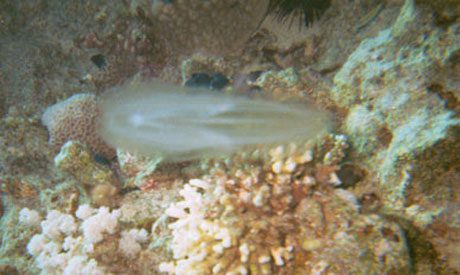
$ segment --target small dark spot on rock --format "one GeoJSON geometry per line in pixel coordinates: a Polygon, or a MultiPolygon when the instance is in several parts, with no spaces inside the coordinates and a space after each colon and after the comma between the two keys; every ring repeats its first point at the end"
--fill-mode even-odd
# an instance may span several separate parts
{"type": "Polygon", "coordinates": [[[250,93],[252,95],[257,94],[261,92],[262,92],[262,88],[258,86],[253,86],[252,88],[251,86],[250,93]]]}
{"type": "Polygon", "coordinates": [[[447,61],[448,65],[453,68],[459,66],[460,62],[460,50],[455,50],[457,51],[452,52],[450,56],[447,61]]]}
{"type": "Polygon", "coordinates": [[[200,88],[209,88],[211,84],[211,76],[205,73],[193,73],[190,78],[185,82],[185,86],[187,87],[200,88]]]}
{"type": "Polygon", "coordinates": [[[361,209],[360,207],[362,213],[374,213],[378,211],[381,205],[380,200],[380,199],[374,192],[370,193],[363,194],[359,200],[361,207],[361,209]]]}
{"type": "Polygon", "coordinates": [[[99,154],[93,154],[93,156],[92,156],[94,160],[98,163],[105,165],[109,165],[111,164],[107,161],[108,160],[101,155],[99,154]]]}
{"type": "Polygon", "coordinates": [[[363,179],[366,173],[364,170],[357,166],[349,164],[344,164],[346,165],[342,165],[341,169],[336,172],[342,183],[340,186],[342,188],[352,187],[357,183],[363,179]]]}
{"type": "Polygon", "coordinates": [[[59,195],[57,194],[53,194],[50,198],[50,202],[53,203],[57,202],[59,198],[59,195]]]}
{"type": "Polygon", "coordinates": [[[102,70],[104,66],[108,65],[107,64],[107,62],[105,56],[101,54],[95,54],[97,55],[93,55],[90,59],[98,68],[102,70]]]}
{"type": "Polygon", "coordinates": [[[376,133],[377,134],[376,136],[379,141],[384,147],[388,147],[390,144],[392,140],[393,136],[392,132],[385,126],[383,126],[379,128],[376,133]]]}
{"type": "Polygon", "coordinates": [[[227,77],[220,73],[213,73],[209,76],[211,76],[211,79],[210,86],[212,90],[220,90],[226,86],[229,83],[227,77]]]}
{"type": "Polygon", "coordinates": [[[2,263],[0,266],[0,275],[16,275],[20,273],[18,271],[15,267],[11,265],[6,263],[2,263]]]}
{"type": "Polygon", "coordinates": [[[119,195],[125,195],[131,192],[133,192],[139,190],[137,187],[129,187],[127,188],[122,189],[119,191],[119,195]]]}
{"type": "Polygon", "coordinates": [[[250,73],[249,73],[248,77],[249,81],[255,82],[253,81],[255,81],[262,75],[263,71],[259,71],[261,70],[257,71],[254,71],[250,73]]]}
{"type": "Polygon", "coordinates": [[[460,105],[460,103],[456,98],[455,93],[451,91],[446,91],[442,85],[438,83],[434,83],[430,85],[427,88],[429,92],[437,94],[444,102],[445,103],[445,107],[449,109],[454,110],[460,105]]]}
{"type": "Polygon", "coordinates": [[[439,94],[440,93],[444,90],[444,87],[439,83],[431,83],[427,88],[429,92],[435,93],[439,94]]]}
{"type": "Polygon", "coordinates": [[[395,233],[391,228],[387,227],[383,227],[381,230],[382,235],[387,239],[391,241],[398,242],[400,241],[400,239],[398,235],[396,234],[395,233]]]}
{"type": "Polygon", "coordinates": [[[185,86],[188,87],[201,88],[205,88],[215,90],[219,90],[226,86],[229,82],[227,78],[223,74],[219,73],[213,73],[209,74],[205,73],[195,73],[191,75],[191,77],[186,81],[185,86]]]}
{"type": "Polygon", "coordinates": [[[352,82],[355,87],[359,87],[361,84],[361,79],[359,75],[355,77],[354,77],[352,82]]]}

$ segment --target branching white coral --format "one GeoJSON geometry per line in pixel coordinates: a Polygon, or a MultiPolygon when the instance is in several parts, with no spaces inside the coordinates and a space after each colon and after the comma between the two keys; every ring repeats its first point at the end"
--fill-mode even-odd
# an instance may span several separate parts
{"type": "MultiPolygon", "coordinates": [[[[118,211],[110,211],[104,207],[95,210],[84,204],[77,209],[78,217],[85,219],[81,223],[71,215],[62,213],[56,210],[51,210],[47,215],[45,220],[41,222],[42,233],[34,235],[28,243],[27,247],[28,253],[35,257],[36,266],[42,271],[42,274],[95,274],[93,275],[105,274],[104,268],[99,266],[96,260],[90,256],[94,249],[95,244],[102,241],[105,233],[111,234],[115,233],[117,226],[118,211]]],[[[30,214],[27,210],[23,210],[20,214],[22,218],[30,214]]]]}
{"type": "Polygon", "coordinates": [[[24,224],[30,226],[35,226],[40,224],[41,219],[40,215],[37,211],[28,209],[29,208],[23,208],[19,213],[19,221],[24,224]]]}
{"type": "Polygon", "coordinates": [[[84,220],[81,226],[85,239],[92,243],[100,242],[103,238],[103,233],[105,233],[114,234],[117,227],[119,214],[120,214],[118,210],[115,210],[110,213],[108,207],[101,207],[96,214],[84,220]]]}
{"type": "Polygon", "coordinates": [[[324,155],[337,155],[333,159],[338,159],[344,146],[328,147],[334,152],[327,151],[313,158],[314,147],[308,146],[302,147],[292,146],[288,148],[280,147],[270,150],[268,163],[233,167],[225,166],[200,179],[190,180],[179,193],[183,199],[173,204],[166,210],[166,214],[178,219],[169,225],[173,236],[170,246],[173,253],[172,261],[160,263],[159,271],[174,274],[312,274],[328,263],[324,268],[332,272],[339,270],[344,273],[359,274],[368,271],[381,273],[390,268],[397,270],[408,270],[407,252],[401,231],[397,225],[386,222],[376,215],[370,216],[358,214],[358,202],[353,193],[345,190],[338,191],[329,180],[334,173],[334,167],[322,163],[324,155]],[[376,260],[365,260],[356,259],[355,254],[374,253],[369,257],[376,260]],[[393,236],[382,236],[382,228],[391,228],[393,236]],[[316,164],[313,159],[320,160],[316,164]]]}
{"type": "MultiPolygon", "coordinates": [[[[180,194],[185,199],[172,205],[165,211],[168,215],[180,219],[168,226],[173,230],[173,239],[171,247],[175,261],[170,263],[164,263],[159,267],[161,271],[179,274],[197,274],[212,273],[244,274],[248,273],[251,264],[256,264],[261,267],[258,272],[266,273],[272,271],[270,267],[272,262],[276,265],[282,266],[292,258],[292,246],[285,246],[276,238],[265,241],[260,238],[258,230],[264,231],[268,228],[257,229],[252,227],[260,227],[262,222],[273,231],[278,231],[277,225],[272,224],[270,214],[265,211],[265,221],[257,220],[256,213],[263,215],[264,207],[272,193],[272,188],[256,179],[245,180],[260,186],[256,191],[249,195],[250,199],[246,199],[246,194],[241,197],[226,190],[229,184],[234,185],[233,180],[223,177],[213,180],[209,179],[201,180],[195,179],[186,184],[180,194]],[[243,198],[249,205],[241,204],[238,209],[238,202],[243,198]],[[247,211],[243,215],[242,211],[247,211]]],[[[237,184],[234,189],[238,189],[237,184]]]]}
{"type": "Polygon", "coordinates": [[[122,237],[119,241],[119,249],[126,257],[130,258],[134,258],[137,254],[142,248],[141,243],[145,243],[148,239],[148,232],[144,229],[130,229],[132,230],[123,231],[122,233],[122,237]]]}

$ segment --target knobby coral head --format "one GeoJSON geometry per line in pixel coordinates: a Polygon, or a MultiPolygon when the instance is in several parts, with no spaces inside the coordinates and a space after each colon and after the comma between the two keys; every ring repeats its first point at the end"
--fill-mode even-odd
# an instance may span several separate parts
{"type": "Polygon", "coordinates": [[[129,84],[111,90],[100,100],[100,108],[102,112],[98,125],[99,132],[108,144],[136,154],[151,156],[161,154],[166,160],[179,161],[212,156],[228,153],[247,146],[266,143],[273,143],[313,138],[327,130],[330,126],[330,121],[328,113],[317,109],[300,105],[289,105],[268,101],[235,96],[199,89],[194,89],[150,82],[129,84]]]}

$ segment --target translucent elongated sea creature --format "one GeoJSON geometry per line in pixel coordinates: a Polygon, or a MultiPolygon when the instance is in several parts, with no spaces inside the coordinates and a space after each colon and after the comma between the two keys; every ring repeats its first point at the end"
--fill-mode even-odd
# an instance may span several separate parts
{"type": "Polygon", "coordinates": [[[228,153],[246,146],[257,144],[282,142],[311,138],[326,130],[330,125],[328,113],[302,105],[294,105],[222,94],[214,91],[187,88],[149,82],[147,83],[125,85],[114,89],[103,96],[100,103],[101,115],[98,125],[100,135],[111,145],[139,155],[156,156],[160,153],[164,159],[172,161],[187,160],[218,155],[224,153],[228,153]]]}

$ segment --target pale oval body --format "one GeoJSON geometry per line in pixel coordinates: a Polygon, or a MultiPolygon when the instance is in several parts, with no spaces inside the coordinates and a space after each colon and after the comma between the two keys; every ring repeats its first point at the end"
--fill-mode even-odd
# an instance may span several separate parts
{"type": "Polygon", "coordinates": [[[102,114],[98,124],[100,133],[104,140],[113,146],[138,154],[150,156],[161,154],[168,161],[186,160],[230,152],[246,146],[255,144],[281,142],[296,139],[313,137],[327,129],[330,123],[326,112],[302,106],[285,105],[280,103],[228,95],[217,92],[199,89],[193,89],[149,82],[147,83],[125,85],[109,91],[101,100],[100,105],[102,114]]]}

